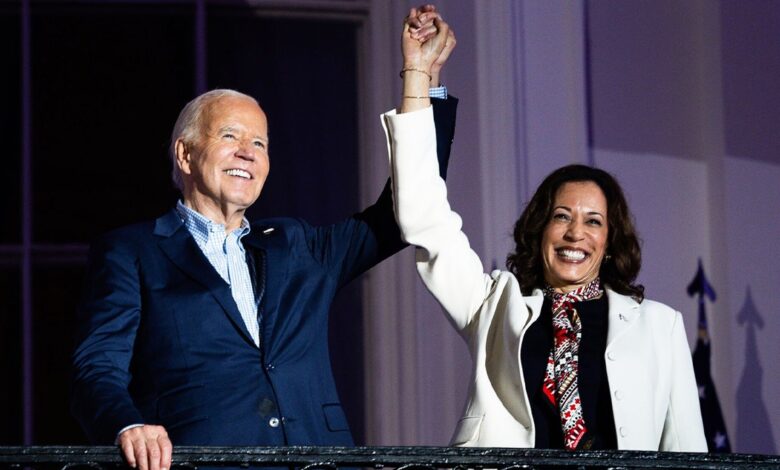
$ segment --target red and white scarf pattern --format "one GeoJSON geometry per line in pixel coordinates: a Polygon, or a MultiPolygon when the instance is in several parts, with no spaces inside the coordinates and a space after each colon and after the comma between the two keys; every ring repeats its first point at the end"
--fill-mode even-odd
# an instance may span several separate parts
{"type": "Polygon", "coordinates": [[[597,278],[588,284],[565,294],[557,293],[548,285],[544,290],[544,295],[552,299],[552,318],[554,343],[549,356],[543,386],[543,392],[552,404],[559,410],[565,446],[569,450],[576,450],[587,430],[584,419],[578,386],[579,352],[582,324],[578,312],[574,307],[575,303],[596,298],[602,294],[600,280],[597,278]]]}

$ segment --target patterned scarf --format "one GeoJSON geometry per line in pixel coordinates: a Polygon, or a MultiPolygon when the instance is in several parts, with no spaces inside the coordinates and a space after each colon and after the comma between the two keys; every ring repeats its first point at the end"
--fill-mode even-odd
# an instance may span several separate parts
{"type": "Polygon", "coordinates": [[[554,341],[548,360],[543,387],[543,392],[550,402],[559,410],[566,450],[576,450],[587,430],[585,425],[578,386],[579,351],[582,323],[574,304],[599,297],[602,293],[599,277],[589,284],[565,294],[556,293],[551,286],[545,286],[544,295],[552,299],[552,318],[554,341]]]}

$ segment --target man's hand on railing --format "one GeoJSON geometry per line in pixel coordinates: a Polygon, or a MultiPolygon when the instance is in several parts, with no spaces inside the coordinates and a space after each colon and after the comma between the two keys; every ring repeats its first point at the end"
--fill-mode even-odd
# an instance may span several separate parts
{"type": "Polygon", "coordinates": [[[125,430],[118,436],[118,443],[127,462],[130,467],[142,470],[167,470],[171,467],[172,444],[164,427],[156,425],[143,425],[125,430]]]}

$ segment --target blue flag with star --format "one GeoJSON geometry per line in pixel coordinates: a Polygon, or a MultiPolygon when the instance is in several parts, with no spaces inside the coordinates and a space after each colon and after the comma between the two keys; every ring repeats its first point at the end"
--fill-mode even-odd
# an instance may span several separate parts
{"type": "Polygon", "coordinates": [[[699,260],[698,269],[694,278],[687,288],[688,296],[698,295],[698,337],[693,355],[693,363],[699,396],[705,435],[707,440],[709,453],[730,453],[731,449],[721,409],[711,374],[711,346],[709,337],[705,307],[705,300],[715,301],[716,295],[714,290],[707,280],[703,270],[701,260],[699,260]]]}

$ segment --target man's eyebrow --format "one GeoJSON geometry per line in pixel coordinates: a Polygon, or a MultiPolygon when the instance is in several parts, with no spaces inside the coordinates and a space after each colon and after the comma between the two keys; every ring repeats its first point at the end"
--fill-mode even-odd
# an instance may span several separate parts
{"type": "MultiPolygon", "coordinates": [[[[235,126],[231,125],[227,125],[222,127],[218,129],[218,133],[231,132],[235,132],[238,130],[235,126]]],[[[264,137],[259,135],[254,135],[256,136],[252,137],[260,140],[267,144],[269,140],[268,137],[264,137]]]]}

